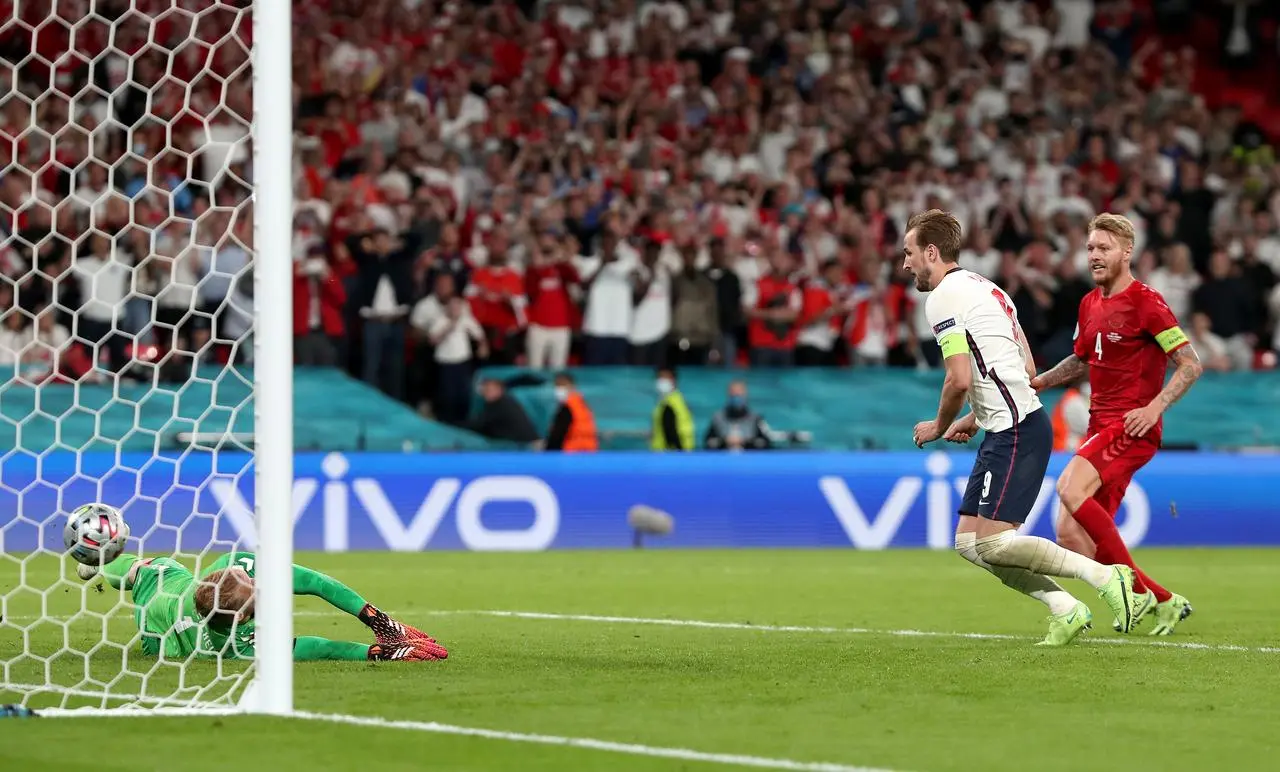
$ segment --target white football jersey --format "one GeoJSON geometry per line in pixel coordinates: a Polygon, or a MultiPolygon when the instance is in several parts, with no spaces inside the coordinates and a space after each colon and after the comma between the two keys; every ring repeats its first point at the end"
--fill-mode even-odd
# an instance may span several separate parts
{"type": "Polygon", "coordinates": [[[1042,406],[1031,386],[1017,334],[1017,315],[1013,302],[1003,290],[979,274],[958,267],[950,270],[928,296],[925,307],[927,319],[944,354],[967,345],[973,369],[973,382],[968,398],[979,426],[988,431],[1004,431],[1018,424],[1028,415],[1042,406]]]}

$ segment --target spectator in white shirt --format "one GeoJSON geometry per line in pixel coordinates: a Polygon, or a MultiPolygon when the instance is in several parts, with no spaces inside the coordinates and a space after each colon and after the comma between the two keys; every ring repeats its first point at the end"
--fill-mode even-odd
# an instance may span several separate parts
{"type": "Polygon", "coordinates": [[[1002,262],[1001,253],[992,246],[990,233],[984,227],[979,226],[972,228],[972,235],[969,246],[960,252],[959,264],[966,269],[993,280],[998,276],[1002,262]]]}
{"type": "Polygon", "coordinates": [[[6,380],[22,375],[22,364],[24,355],[33,337],[26,313],[16,306],[9,309],[0,322],[0,363],[6,374],[6,380]]]}
{"type": "Polygon", "coordinates": [[[663,2],[649,2],[642,5],[639,11],[640,25],[644,27],[652,23],[655,16],[662,16],[667,26],[672,32],[679,33],[687,27],[689,19],[688,11],[684,4],[669,0],[663,2]]]}
{"type": "MultiPolygon", "coordinates": [[[[202,244],[189,254],[195,274],[199,276],[197,294],[198,314],[193,321],[192,347],[199,358],[212,354],[209,344],[211,337],[215,343],[226,345],[236,341],[236,323],[231,317],[242,315],[244,308],[232,308],[232,300],[236,295],[236,285],[249,270],[251,261],[250,254],[235,237],[227,234],[217,246],[208,246],[210,235],[202,238],[202,244]]],[[[238,238],[247,239],[251,233],[242,230],[238,238]]]]}
{"type": "Polygon", "coordinates": [[[1053,41],[1054,49],[1067,49],[1074,52],[1086,48],[1090,41],[1090,26],[1094,12],[1094,0],[1054,0],[1054,6],[1058,19],[1058,24],[1053,41]]]}
{"type": "Polygon", "coordinates": [[[469,413],[473,357],[487,358],[488,352],[484,331],[472,315],[466,301],[458,296],[449,300],[442,313],[431,321],[428,335],[433,346],[436,365],[436,394],[433,406],[435,416],[438,420],[459,425],[465,423],[469,413]]]}
{"type": "Polygon", "coordinates": [[[1189,249],[1185,244],[1177,243],[1170,246],[1165,252],[1164,265],[1153,270],[1149,280],[1149,285],[1163,296],[1170,309],[1181,324],[1188,325],[1192,302],[1192,295],[1202,282],[1201,277],[1194,270],[1189,249]]]}
{"type": "Polygon", "coordinates": [[[416,401],[420,411],[424,411],[429,402],[435,398],[436,368],[435,352],[430,333],[435,321],[445,315],[445,310],[451,299],[457,296],[455,279],[452,273],[443,272],[435,274],[430,293],[415,303],[409,318],[409,331],[413,342],[412,365],[410,376],[410,401],[416,401]]]}
{"type": "Polygon", "coordinates": [[[154,331],[160,339],[159,344],[171,348],[188,349],[190,342],[189,329],[198,280],[194,266],[195,246],[175,240],[172,244],[160,244],[156,254],[152,255],[138,276],[138,287],[155,298],[154,320],[156,324],[154,331]]]}
{"type": "Polygon", "coordinates": [[[640,264],[634,272],[632,281],[635,306],[629,336],[631,364],[637,366],[660,367],[666,364],[667,341],[672,319],[671,277],[667,268],[660,263],[663,246],[658,240],[648,239],[644,244],[640,264]]]}
{"type": "Polygon", "coordinates": [[[622,257],[623,246],[617,236],[609,231],[601,234],[600,255],[596,260],[596,267],[583,270],[586,297],[583,330],[585,336],[583,362],[588,365],[622,365],[627,363],[634,311],[632,278],[633,262],[622,257]]]}
{"type": "Polygon", "coordinates": [[[129,256],[128,261],[133,267],[134,278],[132,287],[127,286],[122,319],[118,319],[117,329],[135,338],[140,343],[149,337],[155,292],[145,286],[144,274],[150,263],[152,236],[141,228],[129,231],[127,238],[117,240],[117,249],[122,248],[129,256]]]}
{"type": "Polygon", "coordinates": [[[21,356],[21,366],[24,379],[33,383],[39,383],[59,373],[74,375],[70,371],[70,362],[63,361],[70,337],[66,328],[57,323],[55,309],[51,306],[45,306],[37,310],[35,323],[22,333],[27,338],[26,347],[21,356]]]}
{"type": "Polygon", "coordinates": [[[1233,368],[1233,363],[1227,343],[1219,336],[1212,332],[1210,317],[1206,314],[1197,312],[1192,315],[1188,335],[1205,369],[1220,372],[1230,372],[1233,368]]]}
{"type": "Polygon", "coordinates": [[[1242,237],[1234,238],[1229,245],[1228,250],[1231,259],[1238,261],[1248,252],[1255,254],[1259,261],[1269,267],[1273,273],[1280,274],[1280,235],[1274,227],[1274,220],[1269,212],[1265,211],[1254,213],[1252,227],[1249,235],[1254,237],[1250,245],[1252,249],[1246,249],[1246,239],[1242,237]]]}
{"type": "Polygon", "coordinates": [[[116,323],[123,320],[123,302],[129,290],[133,270],[123,249],[102,235],[94,233],[89,242],[89,254],[77,256],[73,263],[73,270],[79,281],[83,304],[75,316],[75,335],[92,347],[94,363],[102,360],[101,347],[105,346],[108,369],[116,372],[125,365],[126,341],[116,323]]]}

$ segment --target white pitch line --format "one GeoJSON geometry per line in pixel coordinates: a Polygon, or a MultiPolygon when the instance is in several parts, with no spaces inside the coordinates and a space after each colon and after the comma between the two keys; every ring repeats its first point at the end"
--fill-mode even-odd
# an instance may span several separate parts
{"type": "Polygon", "coordinates": [[[147,708],[129,707],[107,708],[33,709],[42,718],[141,718],[164,717],[203,717],[245,715],[245,711],[234,707],[218,706],[219,707],[161,707],[147,708]]]}
{"type": "MultiPolygon", "coordinates": [[[[402,612],[389,612],[396,615],[445,616],[481,616],[548,621],[570,621],[606,624],[641,625],[764,632],[836,635],[876,635],[896,637],[917,637],[983,640],[1032,641],[1039,638],[1010,634],[821,626],[771,625],[699,620],[579,614],[567,614],[529,611],[474,609],[456,610],[417,610],[402,612]]],[[[1082,637],[1077,640],[1091,644],[1130,645],[1177,649],[1274,654],[1280,653],[1280,647],[1255,647],[1233,644],[1217,644],[1155,639],[1140,635],[1136,637],[1082,637]]],[[[348,616],[343,611],[295,611],[295,617],[323,618],[348,616]]],[[[18,616],[10,618],[15,621],[35,621],[43,618],[35,616],[18,616]]],[[[66,621],[70,618],[58,617],[53,621],[66,621]]],[[[123,617],[121,621],[133,621],[123,617]]]]}
{"type": "MultiPolygon", "coordinates": [[[[1032,637],[1007,634],[975,633],[894,629],[783,625],[768,625],[700,620],[548,613],[542,612],[495,610],[448,610],[414,612],[419,614],[437,616],[460,615],[487,616],[536,620],[571,621],[611,624],[625,624],[768,632],[849,635],[872,635],[990,640],[1036,640],[1032,637]]],[[[1239,645],[1151,640],[1145,637],[1131,638],[1084,638],[1078,639],[1090,643],[1098,643],[1198,650],[1228,651],[1271,654],[1280,653],[1280,647],[1251,647],[1239,645]]]]}
{"type": "Polygon", "coordinates": [[[0,683],[0,691],[12,691],[43,692],[64,695],[122,701],[130,700],[140,702],[161,705],[169,701],[163,698],[156,698],[131,694],[120,694],[116,695],[106,692],[64,687],[56,684],[6,683],[0,683]]]}
{"type": "Polygon", "coordinates": [[[802,772],[893,772],[886,769],[847,765],[827,762],[811,762],[737,754],[712,753],[689,749],[616,742],[596,739],[512,732],[444,724],[435,722],[401,721],[337,714],[323,714],[300,712],[294,714],[295,718],[360,726],[390,728],[444,734],[478,737],[488,739],[569,747],[657,758],[802,772]]]}
{"type": "MultiPolygon", "coordinates": [[[[44,716],[49,710],[73,712],[79,711],[102,710],[110,714],[133,710],[145,711],[144,715],[151,715],[157,710],[186,710],[191,708],[181,707],[184,703],[181,699],[149,696],[129,693],[114,694],[109,692],[64,687],[56,684],[6,683],[0,683],[0,691],[36,692],[99,699],[110,701],[129,701],[143,704],[151,707],[127,706],[119,706],[112,708],[41,709],[37,712],[44,716]]],[[[216,710],[220,708],[212,707],[195,710],[216,710]]]]}
{"type": "MultiPolygon", "coordinates": [[[[683,748],[655,746],[587,738],[513,732],[429,722],[387,719],[352,715],[294,712],[289,718],[367,727],[395,729],[575,748],[656,758],[801,772],[896,772],[890,769],[848,765],[828,762],[812,762],[739,754],[712,753],[683,748]]],[[[181,716],[187,717],[226,716],[244,713],[233,708],[208,707],[202,708],[113,709],[89,708],[36,710],[40,717],[57,718],[139,718],[181,716]]]]}

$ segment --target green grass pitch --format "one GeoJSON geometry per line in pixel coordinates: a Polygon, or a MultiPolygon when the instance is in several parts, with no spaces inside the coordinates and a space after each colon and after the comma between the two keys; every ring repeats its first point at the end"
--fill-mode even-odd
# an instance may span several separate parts
{"type": "MultiPolygon", "coordinates": [[[[1191,599],[1197,613],[1167,642],[1205,647],[1155,646],[1143,633],[1118,646],[1104,604],[1082,583],[1066,584],[1095,611],[1095,629],[1083,644],[1056,651],[1031,646],[1044,629],[1044,610],[951,554],[920,551],[645,551],[521,554],[302,554],[297,560],[341,579],[384,608],[436,635],[452,652],[445,663],[303,663],[295,669],[297,709],[777,759],[903,770],[1271,769],[1280,764],[1280,550],[1141,550],[1137,557],[1152,574],[1191,599]],[[763,630],[563,618],[571,615],[687,620],[839,630],[763,630]],[[544,612],[560,618],[485,615],[484,610],[544,612]],[[951,633],[982,633],[1012,637],[970,638],[951,633]],[[906,629],[949,634],[911,636],[906,629]]],[[[714,770],[714,763],[387,728],[237,716],[196,718],[0,720],[0,770],[278,770],[335,769],[422,770],[714,770]]],[[[41,597],[21,592],[8,603],[9,624],[0,627],[0,661],[20,655],[24,630],[36,651],[59,650],[64,636],[86,651],[106,627],[113,639],[127,641],[132,628],[124,616],[82,618],[69,626],[31,619],[41,608],[41,597]]],[[[298,601],[297,632],[363,640],[366,630],[350,618],[323,614],[324,603],[309,598],[298,601]]],[[[49,666],[56,681],[74,683],[85,668],[98,677],[119,669],[120,650],[102,646],[91,658],[61,656],[49,666]]],[[[52,617],[80,606],[79,590],[69,583],[55,587],[44,600],[52,617]]],[[[31,564],[25,583],[46,588],[57,582],[57,562],[31,564]]],[[[42,677],[44,664],[25,659],[9,667],[6,684],[42,677]]],[[[14,560],[0,560],[0,588],[19,583],[14,560]]],[[[148,683],[161,690],[177,686],[177,673],[159,670],[148,683]]],[[[213,678],[212,664],[188,671],[188,685],[213,678]]],[[[90,608],[106,610],[112,598],[90,594],[90,608]]],[[[141,681],[121,680],[119,688],[140,688],[141,681]]],[[[17,697],[0,685],[0,703],[17,697]]]]}

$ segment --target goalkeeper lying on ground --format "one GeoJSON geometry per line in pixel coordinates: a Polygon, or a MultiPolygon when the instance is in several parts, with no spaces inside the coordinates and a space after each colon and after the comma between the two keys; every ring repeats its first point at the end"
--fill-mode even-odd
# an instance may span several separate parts
{"type": "MultiPolygon", "coordinates": [[[[170,558],[143,559],[125,554],[103,567],[102,574],[112,587],[131,592],[143,653],[178,660],[194,655],[252,659],[254,655],[254,553],[234,552],[220,557],[203,571],[199,580],[184,565],[170,558]]],[[[300,636],[294,639],[294,660],[405,660],[416,661],[445,659],[448,652],[425,633],[397,621],[364,600],[358,593],[325,574],[295,565],[293,569],[293,594],[317,596],[358,619],[373,631],[376,644],[335,641],[313,636],[300,636]]],[[[82,565],[79,572],[82,579],[91,580],[99,569],[82,565]]]]}

